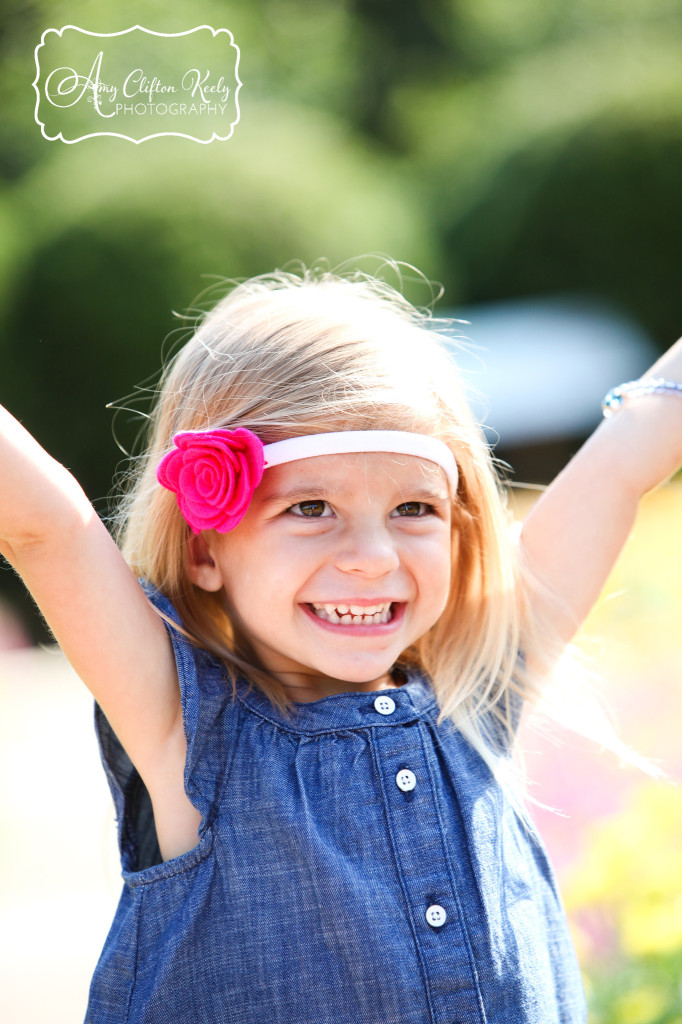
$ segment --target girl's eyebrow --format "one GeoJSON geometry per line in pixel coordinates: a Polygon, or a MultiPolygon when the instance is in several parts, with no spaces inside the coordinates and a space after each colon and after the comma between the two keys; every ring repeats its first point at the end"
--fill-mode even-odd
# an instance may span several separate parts
{"type": "MultiPolygon", "coordinates": [[[[328,484],[312,482],[308,484],[299,484],[289,489],[272,491],[260,499],[263,506],[281,502],[293,503],[311,497],[328,499],[335,498],[347,498],[357,493],[357,489],[345,488],[337,488],[328,484]]],[[[447,491],[443,486],[423,484],[396,488],[403,500],[414,500],[430,503],[444,502],[449,500],[447,491]]]]}
{"type": "Polygon", "coordinates": [[[313,482],[304,484],[297,484],[289,489],[275,490],[267,494],[262,500],[263,505],[280,502],[292,502],[296,499],[301,499],[313,495],[323,497],[335,496],[340,497],[348,497],[352,492],[348,489],[337,489],[321,483],[313,482]]]}

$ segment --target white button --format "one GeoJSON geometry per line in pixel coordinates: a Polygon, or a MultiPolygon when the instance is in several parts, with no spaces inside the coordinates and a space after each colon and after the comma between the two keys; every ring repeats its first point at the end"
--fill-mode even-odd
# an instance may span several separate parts
{"type": "Polygon", "coordinates": [[[409,792],[415,788],[417,783],[416,777],[414,773],[407,769],[401,769],[396,776],[396,782],[400,790],[404,792],[409,792]]]}
{"type": "Polygon", "coordinates": [[[383,715],[390,715],[395,711],[396,705],[392,698],[385,696],[380,696],[375,699],[374,706],[377,712],[383,715]]]}
{"type": "Polygon", "coordinates": [[[447,919],[447,914],[443,907],[439,905],[431,905],[426,911],[426,919],[428,924],[435,928],[439,928],[443,926],[447,919]]]}

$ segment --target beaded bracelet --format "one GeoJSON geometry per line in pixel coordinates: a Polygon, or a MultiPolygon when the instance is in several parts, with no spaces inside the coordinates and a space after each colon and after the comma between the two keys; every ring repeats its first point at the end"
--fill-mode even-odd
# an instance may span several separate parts
{"type": "Polygon", "coordinates": [[[626,397],[658,393],[675,393],[682,394],[682,384],[661,378],[644,378],[624,383],[610,390],[602,402],[602,411],[604,416],[608,417],[622,404],[626,397]]]}

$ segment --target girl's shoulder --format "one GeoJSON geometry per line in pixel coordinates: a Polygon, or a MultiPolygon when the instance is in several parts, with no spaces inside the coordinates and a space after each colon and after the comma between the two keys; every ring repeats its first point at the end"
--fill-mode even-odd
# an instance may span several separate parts
{"type": "Polygon", "coordinates": [[[213,688],[222,695],[225,691],[227,671],[223,662],[208,650],[196,643],[185,627],[178,611],[170,598],[148,580],[140,577],[139,582],[146,596],[164,622],[173,648],[183,699],[188,696],[191,688],[198,686],[205,690],[213,688]]]}

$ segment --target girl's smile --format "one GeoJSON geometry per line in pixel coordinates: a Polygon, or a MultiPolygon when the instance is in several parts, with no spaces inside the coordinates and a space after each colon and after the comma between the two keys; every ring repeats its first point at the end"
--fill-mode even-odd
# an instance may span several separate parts
{"type": "Polygon", "coordinates": [[[437,621],[447,602],[450,582],[450,501],[444,472],[433,464],[416,457],[371,453],[313,457],[271,468],[266,473],[241,524],[227,535],[208,531],[190,542],[192,580],[206,590],[222,590],[237,633],[245,639],[263,666],[279,679],[291,700],[306,701],[349,690],[373,690],[394,685],[388,673],[399,657],[437,621]]]}
{"type": "Polygon", "coordinates": [[[360,627],[370,627],[380,624],[385,625],[395,620],[398,607],[397,603],[389,599],[375,602],[352,599],[346,602],[336,602],[319,604],[311,601],[307,606],[315,617],[333,626],[342,625],[345,629],[349,626],[360,627]]]}

